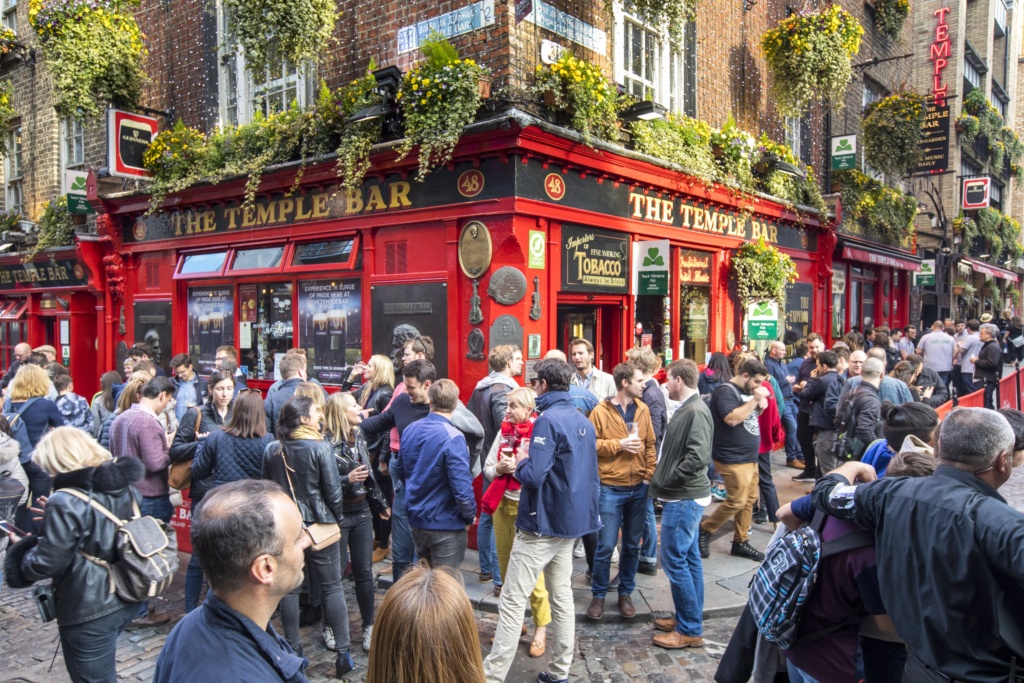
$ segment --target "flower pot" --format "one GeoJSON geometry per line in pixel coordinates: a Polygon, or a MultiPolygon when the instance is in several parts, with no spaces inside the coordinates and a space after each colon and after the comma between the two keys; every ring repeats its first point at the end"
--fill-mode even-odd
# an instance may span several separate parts
{"type": "Polygon", "coordinates": [[[961,286],[955,286],[955,284],[952,288],[952,293],[955,295],[959,295],[963,293],[964,288],[961,286]]]}
{"type": "Polygon", "coordinates": [[[554,107],[556,103],[555,92],[548,90],[542,94],[542,99],[544,106],[549,107],[554,107]]]}
{"type": "Polygon", "coordinates": [[[478,86],[479,94],[481,99],[489,99],[491,94],[491,86],[492,82],[490,77],[482,76],[478,80],[478,86]]]}
{"type": "Polygon", "coordinates": [[[712,144],[712,153],[716,160],[721,160],[724,155],[724,148],[719,144],[712,144]]]}

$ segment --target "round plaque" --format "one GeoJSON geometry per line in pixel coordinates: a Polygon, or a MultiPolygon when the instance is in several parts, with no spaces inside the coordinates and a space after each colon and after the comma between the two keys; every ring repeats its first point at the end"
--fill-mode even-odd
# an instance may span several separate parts
{"type": "Polygon", "coordinates": [[[496,302],[506,305],[512,305],[523,299],[527,290],[527,281],[525,275],[519,270],[511,266],[505,266],[498,269],[491,277],[487,292],[496,302]]]}
{"type": "Polygon", "coordinates": [[[458,246],[458,256],[460,266],[465,275],[471,279],[477,279],[487,270],[491,262],[493,251],[491,237],[487,228],[484,224],[478,221],[471,221],[464,226],[460,235],[458,246]]]}

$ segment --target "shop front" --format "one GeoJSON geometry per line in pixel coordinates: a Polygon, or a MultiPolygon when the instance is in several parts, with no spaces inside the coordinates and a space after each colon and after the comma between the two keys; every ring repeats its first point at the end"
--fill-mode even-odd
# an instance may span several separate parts
{"type": "Polygon", "coordinates": [[[893,330],[911,323],[910,297],[913,273],[921,271],[921,259],[910,252],[841,233],[835,252],[833,265],[831,315],[831,334],[833,339],[838,339],[853,328],[863,333],[873,327],[886,326],[893,330]]]}
{"type": "Polygon", "coordinates": [[[57,351],[57,360],[67,367],[75,380],[75,392],[89,398],[99,389],[94,363],[98,350],[98,331],[102,328],[104,288],[97,244],[83,241],[78,248],[70,247],[41,252],[26,262],[21,254],[0,258],[0,367],[8,368],[13,360],[13,348],[20,343],[28,343],[34,347],[51,344],[57,351]]]}
{"type": "Polygon", "coordinates": [[[960,305],[958,310],[959,316],[978,317],[987,312],[992,314],[997,321],[1003,319],[1003,310],[1014,308],[1014,301],[1010,293],[1019,286],[1020,276],[1014,271],[974,258],[962,257],[957,267],[959,275],[958,280],[970,284],[974,293],[966,293],[962,287],[957,296],[960,305]]]}

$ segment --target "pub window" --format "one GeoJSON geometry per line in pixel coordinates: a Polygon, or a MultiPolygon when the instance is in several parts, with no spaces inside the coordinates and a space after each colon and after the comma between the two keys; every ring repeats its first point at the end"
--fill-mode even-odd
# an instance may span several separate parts
{"type": "Polygon", "coordinates": [[[712,255],[710,253],[684,249],[679,251],[680,313],[678,358],[689,358],[699,364],[706,363],[711,350],[709,346],[711,317],[710,312],[710,287],[712,255]]]}
{"type": "Polygon", "coordinates": [[[234,287],[230,285],[214,285],[189,288],[187,294],[188,351],[193,358],[198,360],[199,373],[208,377],[215,369],[216,349],[221,346],[234,345],[234,287]]]}
{"type": "Polygon", "coordinates": [[[4,27],[16,33],[18,28],[17,23],[17,0],[2,0],[2,5],[1,3],[3,17],[2,22],[4,27]]]}
{"type": "MultiPolygon", "coordinates": [[[[243,307],[249,307],[249,301],[255,300],[254,322],[248,322],[243,319],[240,324],[239,347],[241,355],[240,364],[248,368],[248,376],[258,379],[279,379],[274,370],[287,351],[294,346],[292,282],[278,282],[253,285],[240,285],[240,297],[243,307]],[[255,297],[247,292],[254,290],[255,297]]],[[[243,312],[243,317],[250,314],[243,312]]]]}
{"type": "Polygon", "coordinates": [[[990,206],[1002,212],[1002,186],[994,182],[990,182],[990,206]]]}
{"type": "Polygon", "coordinates": [[[13,128],[7,132],[8,137],[7,142],[8,153],[4,161],[4,166],[6,182],[5,195],[7,211],[22,214],[24,209],[23,194],[22,138],[22,129],[20,125],[13,128]]]}
{"type": "MultiPolygon", "coordinates": [[[[641,100],[651,100],[664,106],[673,113],[692,115],[693,110],[695,62],[683,46],[669,40],[667,34],[652,27],[643,16],[635,12],[629,4],[615,3],[614,14],[617,44],[614,55],[616,80],[624,85],[626,92],[641,100]]],[[[695,35],[688,27],[684,32],[684,44],[688,46],[695,35]]]]}
{"type": "Polygon", "coordinates": [[[15,359],[14,356],[14,347],[24,341],[27,341],[25,328],[26,324],[23,322],[4,322],[0,324],[0,364],[5,368],[9,368],[15,359]]]}
{"type": "Polygon", "coordinates": [[[81,169],[84,165],[84,133],[81,121],[71,118],[61,120],[61,166],[66,169],[81,169]]]}
{"type": "Polygon", "coordinates": [[[207,273],[219,273],[223,266],[227,255],[226,251],[224,252],[218,252],[188,255],[183,258],[179,273],[184,275],[188,274],[207,273]]]}
{"type": "Polygon", "coordinates": [[[324,384],[341,384],[348,375],[352,364],[360,360],[361,341],[361,281],[357,279],[302,281],[298,283],[298,345],[306,350],[308,375],[324,384]]]}
{"type": "Polygon", "coordinates": [[[247,270],[277,268],[281,263],[284,253],[284,245],[251,249],[239,249],[236,253],[231,270],[247,270]]]}
{"type": "Polygon", "coordinates": [[[318,242],[296,245],[292,261],[292,266],[346,264],[350,262],[355,239],[335,240],[323,242],[318,242]]]}

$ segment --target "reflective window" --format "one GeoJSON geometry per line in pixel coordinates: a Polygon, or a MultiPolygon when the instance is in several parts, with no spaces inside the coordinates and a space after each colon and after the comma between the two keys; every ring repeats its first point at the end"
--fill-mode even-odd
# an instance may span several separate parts
{"type": "Polygon", "coordinates": [[[215,253],[197,254],[185,256],[179,273],[184,274],[207,273],[220,271],[224,264],[227,252],[213,252],[215,253]]]}
{"type": "Polygon", "coordinates": [[[354,243],[353,239],[302,244],[297,245],[293,258],[292,265],[346,264],[350,259],[354,243]]]}
{"type": "Polygon", "coordinates": [[[264,269],[273,268],[279,266],[283,257],[284,249],[283,245],[278,246],[243,250],[238,250],[232,265],[232,270],[241,270],[264,269]]]}

